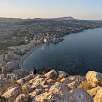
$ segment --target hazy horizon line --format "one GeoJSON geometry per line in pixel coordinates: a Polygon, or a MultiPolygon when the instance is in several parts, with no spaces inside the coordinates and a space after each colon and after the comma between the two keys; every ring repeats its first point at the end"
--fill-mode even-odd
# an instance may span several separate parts
{"type": "Polygon", "coordinates": [[[13,19],[54,19],[58,18],[71,17],[75,19],[82,20],[101,20],[102,22],[102,19],[91,19],[85,18],[87,19],[83,18],[80,18],[72,16],[63,16],[51,17],[11,17],[7,16],[9,17],[5,16],[0,16],[0,18],[4,18],[13,19]]]}

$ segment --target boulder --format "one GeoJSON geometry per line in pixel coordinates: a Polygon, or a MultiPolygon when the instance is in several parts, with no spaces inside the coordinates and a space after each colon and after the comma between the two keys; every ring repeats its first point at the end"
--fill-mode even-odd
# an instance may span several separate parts
{"type": "Polygon", "coordinates": [[[66,86],[67,84],[67,87],[71,90],[78,88],[79,84],[80,86],[80,80],[81,82],[82,78],[78,76],[69,76],[69,77],[61,79],[60,83],[61,82],[65,84],[66,86]]]}
{"type": "Polygon", "coordinates": [[[58,71],[58,78],[63,79],[61,78],[65,78],[68,74],[66,72],[62,71],[58,71]]]}
{"type": "Polygon", "coordinates": [[[28,96],[24,94],[21,94],[17,96],[15,101],[13,102],[28,102],[28,96]]]}
{"type": "Polygon", "coordinates": [[[91,90],[87,90],[88,94],[89,93],[93,98],[101,88],[101,87],[98,86],[98,87],[90,89],[91,90]]]}
{"type": "Polygon", "coordinates": [[[49,92],[52,93],[64,94],[68,92],[69,90],[66,86],[66,85],[62,83],[56,82],[55,84],[50,87],[49,92]]]}
{"type": "Polygon", "coordinates": [[[45,83],[45,84],[49,85],[53,85],[56,81],[52,79],[47,79],[45,83]]]}
{"type": "Polygon", "coordinates": [[[16,82],[19,84],[23,85],[24,84],[33,78],[33,76],[34,75],[30,74],[28,75],[23,78],[17,80],[16,82]]]}
{"type": "Polygon", "coordinates": [[[54,70],[53,70],[49,71],[49,72],[45,74],[45,77],[49,79],[56,79],[58,76],[57,72],[54,70]]]}
{"type": "Polygon", "coordinates": [[[25,81],[28,81],[32,79],[34,77],[32,76],[34,75],[30,74],[23,78],[25,81]]]}
{"type": "Polygon", "coordinates": [[[98,90],[94,98],[94,102],[102,102],[102,86],[101,89],[98,90]]]}
{"type": "Polygon", "coordinates": [[[36,101],[39,102],[93,102],[93,98],[85,91],[81,89],[76,89],[71,92],[66,88],[65,87],[63,84],[57,83],[55,85],[50,88],[49,92],[46,92],[42,94],[35,97],[36,101]]]}
{"type": "Polygon", "coordinates": [[[38,95],[35,97],[35,101],[38,102],[45,102],[45,100],[47,100],[50,94],[47,92],[44,93],[40,95],[38,95]]]}
{"type": "Polygon", "coordinates": [[[67,101],[64,102],[93,102],[93,98],[85,91],[82,89],[77,89],[73,90],[69,96],[67,101]]]}
{"type": "Polygon", "coordinates": [[[34,78],[34,76],[29,80],[29,84],[32,84],[37,80],[41,78],[41,75],[36,75],[34,78]]]}
{"type": "Polygon", "coordinates": [[[16,82],[21,85],[22,85],[26,82],[25,81],[23,78],[16,81],[16,82]]]}
{"type": "Polygon", "coordinates": [[[58,82],[57,82],[53,85],[52,85],[48,92],[46,92],[35,97],[36,101],[41,102],[66,102],[68,101],[63,101],[63,99],[67,97],[69,93],[69,91],[67,87],[63,84],[58,82]]]}
{"type": "Polygon", "coordinates": [[[90,84],[91,83],[86,80],[85,80],[81,82],[79,86],[81,88],[85,90],[90,90],[94,87],[90,84]]]}
{"type": "Polygon", "coordinates": [[[86,75],[86,79],[90,84],[91,85],[93,86],[91,87],[95,87],[99,84],[97,83],[102,83],[102,73],[97,72],[93,71],[89,71],[86,75]]]}
{"type": "Polygon", "coordinates": [[[42,85],[42,83],[44,79],[45,78],[39,78],[35,80],[34,81],[31,86],[32,89],[36,88],[40,85],[42,85]]]}
{"type": "Polygon", "coordinates": [[[20,87],[14,87],[9,89],[2,95],[2,96],[9,99],[10,100],[14,100],[15,97],[20,94],[21,90],[20,91],[20,87]]]}
{"type": "Polygon", "coordinates": [[[30,95],[34,97],[38,95],[43,93],[44,91],[44,89],[42,88],[38,88],[36,89],[32,92],[28,95],[30,95]]]}

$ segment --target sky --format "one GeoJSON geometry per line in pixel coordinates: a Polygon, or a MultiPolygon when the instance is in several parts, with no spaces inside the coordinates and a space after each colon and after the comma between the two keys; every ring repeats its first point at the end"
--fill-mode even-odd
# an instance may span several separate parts
{"type": "Polygon", "coordinates": [[[102,20],[102,0],[0,0],[0,17],[9,17],[16,18],[14,17],[21,18],[48,18],[61,17],[65,17],[70,16],[81,19],[98,19],[102,20]]]}

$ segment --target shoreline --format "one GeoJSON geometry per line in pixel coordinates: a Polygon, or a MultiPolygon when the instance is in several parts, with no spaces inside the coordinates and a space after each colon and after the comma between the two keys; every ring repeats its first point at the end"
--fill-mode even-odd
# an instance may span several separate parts
{"type": "MultiPolygon", "coordinates": [[[[13,46],[8,48],[8,51],[6,51],[6,54],[4,54],[3,56],[8,55],[10,51],[11,52],[11,56],[18,56],[20,58],[17,60],[16,61],[20,62],[18,64],[19,64],[19,68],[16,69],[16,67],[13,68],[12,70],[10,70],[10,73],[12,73],[13,71],[15,71],[15,70],[20,70],[20,69],[24,71],[27,71],[27,72],[33,71],[31,70],[29,71],[28,69],[24,68],[23,63],[25,59],[32,54],[33,49],[35,49],[41,46],[42,45],[44,44],[49,44],[52,43],[52,44],[57,44],[62,41],[62,40],[61,41],[60,40],[58,40],[58,42],[57,43],[52,43],[52,42],[50,42],[51,40],[50,39],[48,40],[49,42],[47,42],[45,43],[43,42],[44,39],[39,40],[39,39],[33,38],[33,40],[30,41],[31,42],[25,45],[21,45],[21,46],[13,46]],[[12,55],[12,54],[14,54],[12,55]]],[[[76,33],[76,34],[85,31],[85,30],[89,30],[89,29],[84,29],[76,32],[76,31],[74,33],[71,32],[70,33],[63,33],[63,36],[61,36],[59,38],[57,37],[57,39],[59,39],[60,38],[64,40],[64,37],[72,34],[75,34],[76,33]]],[[[4,61],[2,61],[1,65],[3,65],[3,67],[5,67],[8,70],[8,68],[5,67],[7,65],[7,62],[5,62],[5,60],[4,61]],[[4,63],[5,63],[5,66],[4,66],[4,63]]],[[[90,28],[90,31],[91,29],[98,29],[102,27],[90,28]]],[[[13,64],[16,64],[14,63],[15,60],[12,60],[8,62],[12,62],[13,61],[13,64]]],[[[2,57],[1,59],[6,59],[2,57]]],[[[43,37],[43,36],[40,36],[43,37]]],[[[53,38],[53,37],[50,37],[53,38]]],[[[42,68],[41,68],[42,71],[42,68]]],[[[38,70],[40,70],[38,69],[38,70]]],[[[14,58],[13,59],[14,59],[14,58]]],[[[16,65],[15,65],[16,66],[16,65]]],[[[8,73],[8,72],[7,73],[8,73]]]]}
{"type": "MultiPolygon", "coordinates": [[[[66,34],[62,36],[58,38],[57,37],[58,41],[52,42],[52,40],[49,40],[49,41],[45,43],[43,42],[39,42],[38,44],[34,43],[36,41],[33,40],[29,41],[31,42],[26,45],[16,46],[13,47],[14,49],[15,47],[16,52],[18,48],[20,52],[21,50],[22,52],[22,46],[25,50],[23,53],[25,54],[22,56],[20,56],[21,62],[20,61],[21,65],[27,57],[32,54],[33,49],[35,49],[43,45],[43,44],[47,44],[48,45],[52,43],[53,44],[58,44],[58,43],[63,41],[65,36],[72,35],[70,34],[74,34],[77,33],[76,34],[81,32],[93,29],[99,29],[102,27],[100,27],[96,28],[84,29],[76,32],[76,30],[75,32],[65,33],[66,34]],[[61,40],[60,41],[60,39],[61,39],[61,40]],[[36,45],[36,46],[35,47],[35,45],[36,45]]],[[[10,49],[11,51],[12,49],[12,47],[9,47],[10,49]]],[[[14,50],[14,52],[15,52],[15,51],[14,50]]]]}

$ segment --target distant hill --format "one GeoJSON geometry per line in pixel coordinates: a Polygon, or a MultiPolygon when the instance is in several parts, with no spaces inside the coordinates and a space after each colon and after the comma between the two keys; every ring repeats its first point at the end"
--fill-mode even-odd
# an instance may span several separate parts
{"type": "Polygon", "coordinates": [[[57,21],[70,20],[75,20],[75,18],[73,17],[61,17],[57,18],[52,18],[57,21]]]}

